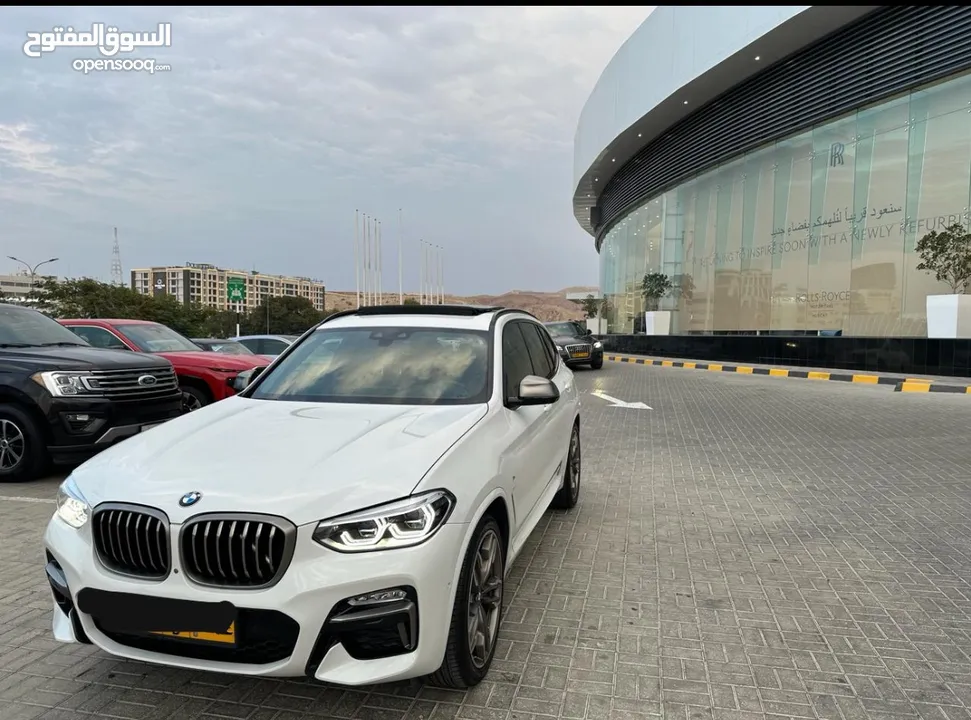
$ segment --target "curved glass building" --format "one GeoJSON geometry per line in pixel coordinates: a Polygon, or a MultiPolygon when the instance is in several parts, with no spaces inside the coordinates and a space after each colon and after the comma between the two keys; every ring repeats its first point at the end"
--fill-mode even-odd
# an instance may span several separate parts
{"type": "Polygon", "coordinates": [[[836,333],[861,336],[926,336],[925,296],[951,291],[917,267],[914,243],[927,232],[971,220],[971,8],[864,6],[840,7],[781,7],[660,7],[639,27],[606,68],[584,108],[576,135],[574,209],[578,222],[594,237],[600,260],[600,287],[610,302],[609,333],[635,333],[644,308],[640,285],[645,273],[660,271],[672,278],[676,289],[660,305],[673,312],[671,333],[836,333]]]}

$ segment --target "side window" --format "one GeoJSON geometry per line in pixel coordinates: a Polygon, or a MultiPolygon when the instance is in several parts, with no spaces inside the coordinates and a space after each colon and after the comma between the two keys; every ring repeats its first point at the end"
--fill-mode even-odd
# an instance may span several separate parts
{"type": "Polygon", "coordinates": [[[531,360],[533,370],[532,374],[546,378],[551,378],[554,369],[540,333],[546,334],[536,324],[528,322],[520,322],[521,328],[531,360]]]}
{"type": "Polygon", "coordinates": [[[77,335],[94,347],[105,349],[128,349],[124,343],[110,332],[102,328],[86,326],[74,326],[69,328],[77,335]]]}
{"type": "Polygon", "coordinates": [[[239,340],[239,342],[252,352],[258,354],[263,354],[260,352],[259,343],[260,341],[257,339],[248,338],[239,340]]]}
{"type": "Polygon", "coordinates": [[[289,346],[288,344],[282,341],[274,339],[264,339],[262,342],[262,349],[259,354],[271,355],[274,356],[282,354],[289,346]]]}
{"type": "Polygon", "coordinates": [[[502,335],[502,367],[504,394],[506,398],[518,396],[520,383],[528,375],[533,374],[532,363],[520,327],[521,323],[511,322],[504,327],[502,335]]]}
{"type": "Polygon", "coordinates": [[[559,353],[554,342],[553,342],[549,332],[545,327],[539,327],[540,335],[549,357],[552,369],[552,374],[555,374],[559,365],[559,353]]]}

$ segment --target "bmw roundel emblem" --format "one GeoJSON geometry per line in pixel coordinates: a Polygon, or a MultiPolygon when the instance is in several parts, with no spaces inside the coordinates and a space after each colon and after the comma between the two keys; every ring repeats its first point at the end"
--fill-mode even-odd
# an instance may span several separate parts
{"type": "Polygon", "coordinates": [[[179,505],[183,507],[189,507],[195,505],[202,497],[202,492],[194,491],[184,494],[179,501],[179,505]]]}

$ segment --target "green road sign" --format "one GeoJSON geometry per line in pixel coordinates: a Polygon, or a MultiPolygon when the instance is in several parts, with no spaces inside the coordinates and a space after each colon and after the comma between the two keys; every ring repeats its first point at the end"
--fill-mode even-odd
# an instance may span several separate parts
{"type": "Polygon", "coordinates": [[[246,286],[244,278],[236,277],[229,277],[227,280],[227,298],[229,302],[241,303],[246,301],[246,286]]]}

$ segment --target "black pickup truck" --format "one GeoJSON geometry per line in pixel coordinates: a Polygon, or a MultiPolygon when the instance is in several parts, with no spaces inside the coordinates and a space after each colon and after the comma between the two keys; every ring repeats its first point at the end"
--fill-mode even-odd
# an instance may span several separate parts
{"type": "Polygon", "coordinates": [[[69,330],[38,311],[21,306],[0,303],[0,482],[24,481],[42,476],[51,464],[73,464],[84,460],[110,445],[183,413],[182,397],[171,362],[149,354],[93,348],[69,330]]]}

